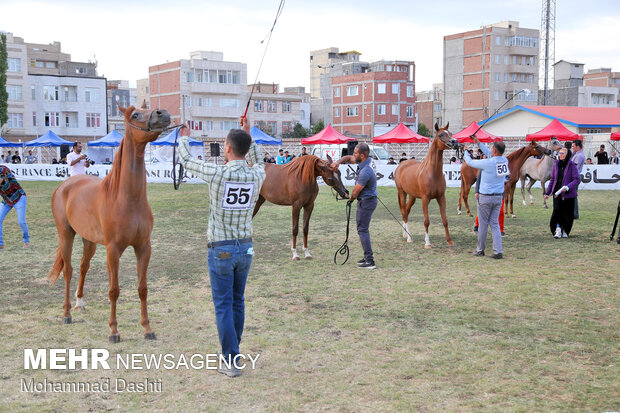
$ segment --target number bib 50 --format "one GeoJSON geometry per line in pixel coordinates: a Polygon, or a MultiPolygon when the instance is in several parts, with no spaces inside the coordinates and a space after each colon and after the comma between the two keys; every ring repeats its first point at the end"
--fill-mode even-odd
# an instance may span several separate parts
{"type": "Polygon", "coordinates": [[[498,162],[496,165],[496,176],[500,177],[501,176],[506,176],[510,174],[510,172],[508,166],[508,162],[498,162]]]}
{"type": "Polygon", "coordinates": [[[224,197],[222,201],[222,208],[225,210],[247,210],[251,208],[251,201],[255,187],[255,182],[225,182],[224,193],[224,197]]]}

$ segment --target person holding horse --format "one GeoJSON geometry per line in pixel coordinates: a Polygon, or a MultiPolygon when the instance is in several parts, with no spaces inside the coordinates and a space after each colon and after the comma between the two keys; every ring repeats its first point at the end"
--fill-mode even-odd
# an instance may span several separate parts
{"type": "Polygon", "coordinates": [[[483,154],[487,156],[487,159],[473,160],[468,150],[464,152],[464,159],[467,164],[472,167],[481,170],[481,176],[480,191],[478,199],[478,215],[479,219],[478,244],[474,256],[484,256],[488,227],[490,225],[492,234],[494,254],[490,257],[497,259],[503,259],[503,251],[500,227],[499,224],[499,214],[503,200],[505,180],[510,173],[508,166],[508,159],[503,156],[505,149],[505,144],[502,142],[495,142],[491,151],[474,136],[472,138],[483,154]]]}
{"type": "Polygon", "coordinates": [[[358,199],[356,218],[357,230],[364,253],[364,257],[357,262],[359,268],[376,269],[369,231],[369,226],[373,213],[377,206],[378,201],[377,197],[378,195],[376,185],[377,181],[375,172],[372,168],[369,156],[369,146],[365,143],[359,143],[355,148],[352,156],[354,161],[358,164],[355,185],[348,201],[350,203],[358,199]]]}
{"type": "Polygon", "coordinates": [[[86,155],[81,153],[82,149],[82,144],[77,141],[73,143],[73,150],[66,157],[67,164],[69,165],[69,176],[81,175],[85,174],[85,168],[87,168],[91,165],[87,159],[86,155]]]}
{"type": "Polygon", "coordinates": [[[206,181],[209,186],[209,196],[210,207],[207,233],[208,243],[208,266],[217,327],[223,356],[228,363],[220,363],[219,372],[233,378],[242,374],[236,363],[245,320],[244,293],[253,255],[252,232],[252,214],[262,186],[266,176],[265,169],[258,147],[251,137],[249,122],[245,116],[240,121],[241,129],[232,129],[228,134],[224,143],[224,156],[226,163],[221,165],[200,161],[192,157],[189,144],[189,129],[182,128],[179,146],[179,154],[181,163],[187,171],[206,181]],[[244,158],[249,151],[251,167],[244,158]]]}
{"type": "Polygon", "coordinates": [[[2,199],[2,203],[0,209],[0,249],[4,249],[3,234],[3,222],[10,209],[15,208],[17,214],[18,222],[22,230],[23,242],[23,248],[30,248],[29,240],[30,240],[27,223],[25,219],[27,203],[25,191],[22,188],[9,168],[0,164],[0,195],[2,199]]]}
{"type": "Polygon", "coordinates": [[[550,221],[550,229],[555,238],[568,238],[573,225],[574,215],[574,202],[578,195],[578,186],[581,181],[576,165],[568,158],[568,148],[562,148],[559,152],[559,157],[554,166],[549,184],[543,197],[547,198],[553,193],[554,195],[553,206],[553,212],[550,221]]]}

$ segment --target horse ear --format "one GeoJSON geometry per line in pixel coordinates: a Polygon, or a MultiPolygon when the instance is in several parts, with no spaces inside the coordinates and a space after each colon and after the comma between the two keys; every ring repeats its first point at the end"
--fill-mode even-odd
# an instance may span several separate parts
{"type": "Polygon", "coordinates": [[[329,157],[331,156],[327,154],[327,159],[330,164],[334,162],[333,161],[331,157],[329,157]]]}
{"type": "Polygon", "coordinates": [[[439,131],[439,127],[436,121],[435,126],[435,131],[439,131]]]}
{"type": "Polygon", "coordinates": [[[444,129],[448,130],[449,128],[449,120],[444,129]]]}
{"type": "Polygon", "coordinates": [[[142,103],[141,109],[147,109],[147,107],[146,100],[143,100],[143,105],[142,103]]]}
{"type": "Polygon", "coordinates": [[[121,113],[125,114],[126,108],[121,106],[118,101],[116,103],[118,108],[121,113]]]}

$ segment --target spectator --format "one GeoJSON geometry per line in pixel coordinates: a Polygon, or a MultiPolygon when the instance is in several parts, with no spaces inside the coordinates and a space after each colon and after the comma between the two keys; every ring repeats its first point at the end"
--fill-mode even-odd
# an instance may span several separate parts
{"type": "Polygon", "coordinates": [[[617,165],[620,164],[620,158],[617,156],[615,151],[612,151],[611,154],[609,161],[610,165],[611,164],[617,165]]]}
{"type": "Polygon", "coordinates": [[[568,148],[562,148],[559,152],[559,159],[555,162],[547,188],[544,195],[546,200],[552,193],[554,195],[552,215],[550,221],[550,229],[555,238],[568,238],[572,228],[574,217],[574,201],[577,196],[577,190],[580,180],[576,165],[568,158],[568,148]]]}
{"type": "Polygon", "coordinates": [[[413,157],[409,158],[415,160],[416,159],[414,155],[411,156],[413,157]]]}
{"type": "Polygon", "coordinates": [[[203,160],[202,156],[200,155],[198,155],[197,158],[199,160],[203,160]]]}
{"type": "Polygon", "coordinates": [[[105,162],[104,160],[103,165],[110,165],[113,163],[110,160],[110,158],[105,158],[105,162]]]}
{"type": "Polygon", "coordinates": [[[281,165],[286,164],[286,158],[284,157],[284,153],[283,149],[279,149],[279,152],[276,158],[276,164],[281,165]]]}
{"type": "Polygon", "coordinates": [[[17,215],[18,223],[21,227],[23,239],[23,248],[30,248],[28,227],[25,219],[27,202],[26,195],[24,191],[9,168],[5,166],[0,166],[0,195],[2,199],[2,204],[0,207],[0,249],[4,248],[3,235],[3,222],[10,209],[15,208],[17,215]]]}
{"type": "Polygon", "coordinates": [[[586,160],[586,164],[588,165],[592,165],[593,163],[592,164],[592,159],[588,157],[586,160]]]}
{"type": "Polygon", "coordinates": [[[389,165],[395,165],[397,164],[394,159],[393,157],[390,157],[387,163],[389,165]]]}
{"type": "Polygon", "coordinates": [[[7,154],[4,158],[4,161],[7,163],[12,163],[12,157],[10,149],[8,152],[7,150],[7,154]]]}
{"type": "Polygon", "coordinates": [[[32,150],[29,150],[28,153],[29,154],[25,156],[25,163],[28,164],[32,164],[37,163],[37,157],[32,154],[32,150]]]}
{"type": "Polygon", "coordinates": [[[285,164],[290,162],[292,160],[291,156],[290,156],[288,151],[284,151],[285,164]]]}
{"type": "Polygon", "coordinates": [[[21,157],[19,155],[18,151],[15,151],[15,153],[12,157],[12,163],[15,164],[20,164],[21,162],[21,157]]]}
{"type": "Polygon", "coordinates": [[[609,160],[607,152],[605,150],[605,145],[601,145],[599,151],[594,154],[596,155],[594,155],[597,159],[597,164],[609,164],[609,160]]]}
{"type": "Polygon", "coordinates": [[[55,158],[52,159],[52,164],[59,164],[58,160],[55,158]]]}
{"type": "Polygon", "coordinates": [[[408,159],[406,154],[404,151],[401,155],[401,159],[400,157],[399,163],[400,163],[407,160],[408,159]]]}
{"type": "Polygon", "coordinates": [[[266,152],[264,157],[263,160],[264,163],[270,163],[271,156],[270,158],[269,153],[266,152]]]}
{"type": "Polygon", "coordinates": [[[90,164],[87,159],[86,155],[81,153],[82,149],[82,144],[79,142],[74,142],[73,146],[73,150],[66,157],[66,161],[69,166],[69,176],[73,176],[83,174],[85,174],[85,168],[89,168],[90,164]]]}
{"type": "Polygon", "coordinates": [[[2,153],[0,153],[0,162],[4,162],[4,154],[2,153]]]}
{"type": "MultiPolygon", "coordinates": [[[[581,174],[583,168],[585,157],[582,149],[583,145],[581,140],[576,140],[572,143],[571,147],[573,154],[572,160],[575,164],[577,168],[578,173],[581,174]]],[[[579,219],[578,203],[578,199],[575,197],[574,219],[579,219]]]]}
{"type": "Polygon", "coordinates": [[[308,155],[306,149],[306,147],[302,147],[301,152],[302,153],[298,156],[302,157],[300,156],[304,156],[308,155]]]}

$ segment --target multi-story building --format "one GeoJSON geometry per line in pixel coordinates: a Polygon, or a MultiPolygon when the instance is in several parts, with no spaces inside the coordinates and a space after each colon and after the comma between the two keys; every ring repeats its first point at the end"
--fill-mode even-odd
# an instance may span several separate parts
{"type": "Polygon", "coordinates": [[[269,84],[259,83],[255,85],[248,85],[248,94],[254,88],[252,99],[248,113],[248,117],[252,124],[272,136],[280,136],[293,130],[294,126],[298,123],[305,127],[309,127],[308,111],[309,103],[309,96],[303,87],[285,88],[283,94],[279,90],[279,85],[275,84],[269,84]]]}
{"type": "Polygon", "coordinates": [[[561,106],[596,107],[614,107],[618,106],[618,87],[605,86],[597,79],[590,82],[595,84],[584,85],[584,64],[562,60],[554,64],[554,88],[548,91],[548,104],[552,105],[561,106]]]}
{"type": "Polygon", "coordinates": [[[150,98],[149,77],[144,79],[138,79],[136,83],[136,97],[138,105],[142,106],[144,102],[149,109],[150,107],[150,98]]]}
{"type": "Polygon", "coordinates": [[[313,124],[321,120],[326,124],[332,123],[331,114],[332,97],[330,92],[331,90],[331,80],[333,76],[341,75],[341,73],[334,73],[334,69],[342,64],[347,63],[358,62],[361,54],[357,51],[339,52],[339,49],[335,47],[310,51],[310,87],[311,109],[311,123],[313,124]]]}
{"type": "Polygon", "coordinates": [[[110,130],[116,129],[123,136],[125,131],[124,117],[118,108],[118,106],[125,107],[132,105],[135,107],[140,107],[143,103],[137,101],[137,92],[136,88],[130,88],[128,80],[109,80],[107,83],[107,90],[106,94],[107,98],[108,128],[110,130]]]}
{"type": "Polygon", "coordinates": [[[25,141],[33,139],[50,130],[68,140],[87,140],[103,136],[107,131],[107,120],[105,96],[106,86],[106,79],[97,76],[95,63],[72,62],[70,55],[62,52],[60,42],[55,42],[49,45],[41,44],[25,43],[23,39],[7,33],[7,47],[9,67],[7,71],[8,110],[9,118],[7,124],[2,126],[2,135],[9,141],[25,141]]]}
{"type": "MultiPolygon", "coordinates": [[[[585,86],[608,87],[612,87],[620,90],[620,72],[612,72],[610,68],[599,68],[589,70],[584,76],[584,82],[585,86]]],[[[620,94],[618,94],[617,101],[617,106],[620,106],[620,94]]],[[[602,100],[605,101],[606,97],[602,97],[602,100]]]]}
{"type": "Polygon", "coordinates": [[[433,89],[428,91],[417,92],[415,105],[416,109],[416,114],[418,125],[423,124],[430,130],[434,130],[432,126],[436,123],[443,126],[443,104],[442,100],[443,96],[443,84],[433,84],[433,89]]]}
{"type": "Polygon", "coordinates": [[[243,63],[224,61],[222,52],[198,51],[190,54],[190,58],[149,67],[150,108],[163,108],[169,111],[173,123],[189,122],[192,137],[199,138],[224,138],[230,129],[238,127],[238,120],[245,110],[247,95],[247,65],[243,63]]]}
{"type": "Polygon", "coordinates": [[[415,113],[415,63],[411,61],[387,61],[384,60],[368,64],[367,72],[332,77],[332,88],[333,106],[332,111],[333,121],[332,126],[342,133],[368,139],[385,132],[402,122],[409,126],[416,126],[415,113]]]}
{"type": "Polygon", "coordinates": [[[506,109],[519,104],[536,102],[538,93],[539,59],[539,31],[535,29],[521,28],[518,22],[508,21],[481,27],[476,30],[444,36],[444,57],[443,61],[444,73],[444,122],[450,121],[451,128],[457,129],[465,127],[472,122],[488,118],[500,107],[516,95],[513,100],[504,107],[506,109]]]}

